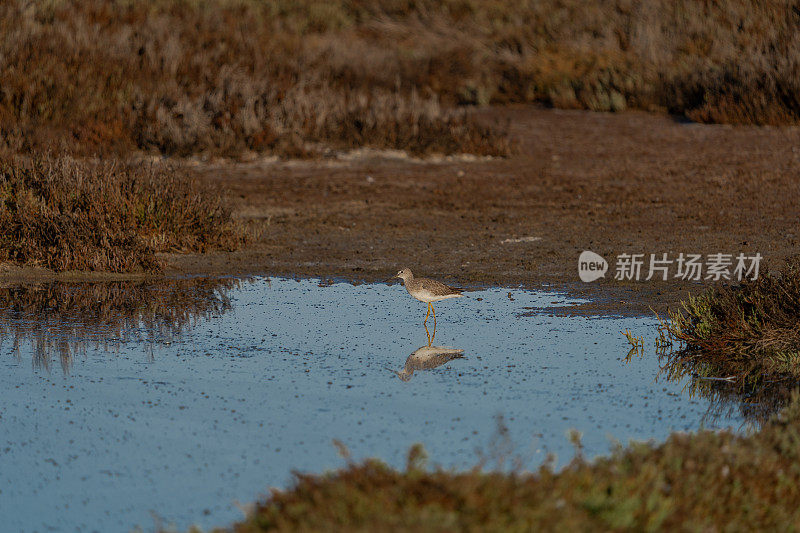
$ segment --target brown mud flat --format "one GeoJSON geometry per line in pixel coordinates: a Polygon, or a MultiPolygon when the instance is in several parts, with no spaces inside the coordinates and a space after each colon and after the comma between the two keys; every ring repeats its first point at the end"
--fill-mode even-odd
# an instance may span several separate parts
{"type": "Polygon", "coordinates": [[[669,117],[636,112],[615,114],[540,109],[520,106],[490,109],[484,112],[489,119],[510,120],[512,140],[518,144],[518,154],[506,159],[463,157],[417,160],[394,154],[366,152],[345,158],[307,161],[261,160],[237,163],[201,163],[194,166],[198,176],[229,191],[236,216],[261,235],[239,252],[190,255],[162,255],[168,275],[229,275],[262,274],[346,279],[352,281],[381,281],[406,265],[419,273],[467,286],[495,285],[561,289],[597,301],[575,312],[640,312],[671,305],[703,284],[678,280],[626,282],[613,281],[616,256],[623,253],[668,254],[674,260],[680,252],[701,254],[728,253],[762,254],[762,270],[779,268],[785,259],[796,253],[800,234],[800,128],[736,127],[681,122],[669,117]],[[582,250],[592,250],[609,260],[607,278],[587,285],[579,281],[576,259],[582,250]]]}
{"type": "Polygon", "coordinates": [[[668,117],[635,112],[615,114],[508,107],[487,111],[491,118],[508,119],[520,153],[508,159],[451,158],[438,161],[420,161],[397,157],[365,156],[329,161],[244,163],[197,167],[200,175],[229,189],[235,205],[235,215],[259,227],[263,235],[244,250],[234,253],[167,257],[170,272],[263,273],[372,281],[384,279],[405,265],[423,274],[467,285],[548,286],[595,299],[601,308],[639,310],[668,305],[699,289],[700,283],[677,280],[628,282],[613,281],[615,258],[620,253],[668,254],[674,260],[679,253],[763,255],[762,270],[779,267],[786,258],[796,253],[800,236],[800,128],[731,127],[680,122],[668,117]],[[579,282],[576,259],[582,250],[593,250],[610,261],[606,279],[589,284],[579,282]]]}

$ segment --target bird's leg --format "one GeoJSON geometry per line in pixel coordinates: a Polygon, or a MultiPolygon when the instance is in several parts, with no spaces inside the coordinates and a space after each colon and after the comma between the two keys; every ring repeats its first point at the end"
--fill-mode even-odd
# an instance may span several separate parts
{"type": "MultiPolygon", "coordinates": [[[[436,329],[436,321],[434,318],[434,324],[433,333],[430,339],[429,340],[429,347],[432,343],[434,339],[435,341],[436,329]]],[[[435,319],[435,315],[434,313],[434,317],[435,319]]]]}
{"type": "MultiPolygon", "coordinates": [[[[428,347],[430,347],[432,343],[432,339],[426,324],[424,324],[425,331],[428,338],[428,347]]],[[[435,335],[435,329],[434,331],[434,337],[435,335]]]]}
{"type": "Polygon", "coordinates": [[[427,313],[424,321],[423,324],[426,324],[428,318],[430,314],[431,308],[432,307],[430,303],[428,303],[428,311],[427,313]]]}
{"type": "Polygon", "coordinates": [[[434,331],[436,326],[436,321],[435,308],[431,305],[433,304],[429,304],[432,310],[433,310],[434,326],[434,331]]]}

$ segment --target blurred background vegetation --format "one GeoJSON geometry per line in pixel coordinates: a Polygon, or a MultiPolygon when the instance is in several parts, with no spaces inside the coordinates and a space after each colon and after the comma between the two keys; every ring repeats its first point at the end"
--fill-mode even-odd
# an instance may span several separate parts
{"type": "Polygon", "coordinates": [[[143,150],[182,155],[204,152],[232,156],[247,150],[302,157],[320,145],[347,148],[366,145],[407,150],[414,153],[453,152],[505,155],[511,150],[503,126],[482,123],[463,111],[465,106],[532,102],[552,107],[614,111],[632,108],[680,114],[696,121],[741,124],[796,124],[800,115],[800,39],[796,39],[800,8],[791,1],[638,1],[386,0],[280,1],[232,0],[135,2],[126,0],[13,0],[0,4],[0,131],[4,144],[20,151],[55,141],[83,152],[143,150]]]}

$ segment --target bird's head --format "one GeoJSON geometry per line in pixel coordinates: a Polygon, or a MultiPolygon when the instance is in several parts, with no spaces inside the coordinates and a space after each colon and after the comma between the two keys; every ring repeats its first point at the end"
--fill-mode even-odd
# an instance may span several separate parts
{"type": "Polygon", "coordinates": [[[409,279],[413,278],[413,274],[409,268],[405,268],[401,270],[393,277],[395,278],[399,278],[405,281],[409,279]]]}
{"type": "Polygon", "coordinates": [[[415,370],[409,369],[403,368],[402,370],[398,371],[388,368],[385,369],[393,373],[401,380],[405,382],[409,382],[415,370]]]}
{"type": "Polygon", "coordinates": [[[406,382],[410,381],[412,377],[414,371],[412,370],[408,370],[404,368],[404,369],[398,372],[396,371],[395,373],[400,380],[406,382]]]}

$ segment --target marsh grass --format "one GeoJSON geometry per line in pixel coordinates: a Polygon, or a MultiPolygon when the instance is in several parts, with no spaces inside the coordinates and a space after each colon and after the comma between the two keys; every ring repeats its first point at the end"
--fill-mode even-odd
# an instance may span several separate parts
{"type": "Polygon", "coordinates": [[[264,2],[252,0],[162,0],[144,3],[125,0],[11,0],[0,4],[0,144],[22,151],[55,143],[82,152],[143,150],[182,155],[201,153],[237,155],[250,150],[297,157],[315,153],[317,142],[335,148],[366,146],[403,149],[416,154],[454,151],[506,156],[511,149],[505,125],[487,125],[453,106],[536,102],[553,107],[614,111],[630,108],[671,111],[705,123],[796,124],[800,119],[800,40],[796,39],[800,12],[792,2],[628,1],[584,1],[438,0],[407,1],[315,0],[264,2]]]}
{"type": "Polygon", "coordinates": [[[610,456],[588,462],[578,453],[571,463],[558,473],[547,463],[534,472],[488,472],[478,469],[462,472],[425,468],[425,453],[418,447],[411,448],[406,468],[398,471],[375,459],[349,464],[343,469],[323,475],[296,474],[293,486],[286,490],[274,490],[244,520],[225,530],[240,533],[263,531],[459,531],[730,530],[792,530],[800,520],[800,509],[796,504],[800,495],[800,395],[794,393],[788,406],[755,434],[739,435],[729,432],[700,431],[694,434],[674,433],[662,444],[638,443],[616,446],[610,456]]]}
{"type": "Polygon", "coordinates": [[[217,192],[179,170],[156,165],[82,161],[46,154],[34,154],[29,157],[0,155],[0,228],[0,261],[45,267],[56,271],[73,270],[123,272],[160,270],[155,254],[159,252],[202,252],[212,249],[236,249],[244,239],[244,231],[231,220],[230,212],[217,192]]]}
{"type": "Polygon", "coordinates": [[[667,354],[663,370],[671,378],[691,373],[702,379],[726,379],[749,389],[761,383],[780,382],[793,386],[800,381],[800,261],[794,258],[780,274],[761,276],[755,281],[747,280],[739,285],[710,289],[698,296],[691,297],[682,303],[682,309],[670,312],[667,326],[670,337],[681,344],[684,348],[667,354]]]}
{"type": "Polygon", "coordinates": [[[507,155],[510,147],[502,126],[482,124],[463,111],[442,105],[438,94],[421,86],[411,87],[397,70],[387,71],[393,58],[357,36],[356,23],[365,6],[320,2],[186,1],[177,0],[148,3],[109,0],[13,1],[0,3],[0,140],[18,152],[53,143],[78,152],[149,150],[172,155],[203,153],[234,156],[250,150],[294,157],[312,155],[318,142],[333,148],[360,146],[403,149],[415,154],[469,152],[487,155],[507,155]]]}
{"type": "Polygon", "coordinates": [[[53,359],[58,359],[64,373],[68,373],[76,356],[84,353],[91,347],[112,351],[121,343],[133,341],[148,343],[171,342],[202,318],[227,312],[232,308],[228,295],[229,291],[239,286],[240,281],[233,279],[183,279],[152,282],[41,283],[0,287],[0,346],[10,347],[16,357],[20,357],[20,347],[27,342],[32,348],[32,363],[35,368],[49,370],[53,359]]]}

